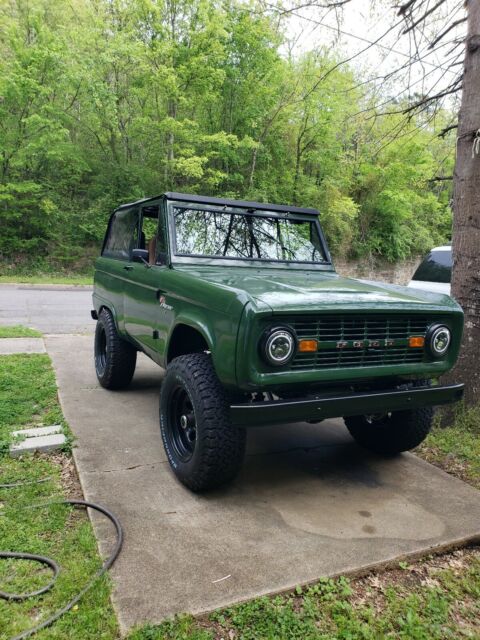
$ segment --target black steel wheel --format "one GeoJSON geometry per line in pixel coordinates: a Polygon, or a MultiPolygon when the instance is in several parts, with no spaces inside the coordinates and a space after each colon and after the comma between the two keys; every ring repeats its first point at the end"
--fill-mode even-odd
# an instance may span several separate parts
{"type": "Polygon", "coordinates": [[[177,478],[191,490],[199,492],[220,486],[232,480],[238,472],[243,461],[246,437],[245,430],[232,425],[230,419],[229,403],[225,392],[217,377],[209,355],[204,353],[195,353],[175,358],[169,365],[161,388],[159,413],[161,435],[169,463],[177,478]]]}
{"type": "Polygon", "coordinates": [[[130,383],[134,374],[136,363],[137,352],[134,346],[120,337],[117,331],[111,312],[104,308],[99,315],[96,327],[94,342],[94,359],[97,378],[103,387],[109,389],[121,389],[127,387],[130,383]]]}
{"type": "Polygon", "coordinates": [[[166,426],[169,431],[169,436],[178,458],[184,462],[188,461],[192,456],[194,452],[196,443],[196,420],[192,402],[184,386],[178,385],[173,391],[168,401],[166,426]]]}
{"type": "Polygon", "coordinates": [[[107,361],[108,350],[106,334],[105,328],[103,324],[97,325],[98,329],[95,334],[95,364],[97,375],[103,376],[105,372],[107,361]]]}

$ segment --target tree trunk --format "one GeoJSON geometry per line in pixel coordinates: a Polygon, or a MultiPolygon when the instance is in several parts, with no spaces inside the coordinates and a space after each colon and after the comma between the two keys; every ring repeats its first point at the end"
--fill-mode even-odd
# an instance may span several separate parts
{"type": "Polygon", "coordinates": [[[254,177],[254,176],[256,168],[257,157],[258,151],[258,146],[255,146],[253,150],[252,156],[252,160],[250,169],[249,180],[249,191],[250,193],[253,187],[254,177]]]}
{"type": "MultiPolygon", "coordinates": [[[[167,133],[167,159],[170,164],[174,161],[174,145],[175,139],[173,129],[167,133]]],[[[175,99],[170,99],[168,103],[168,114],[171,119],[176,120],[177,114],[177,105],[175,99]]]]}
{"type": "MultiPolygon", "coordinates": [[[[165,167],[165,188],[167,189],[171,188],[171,179],[173,164],[175,158],[174,153],[174,148],[175,138],[174,131],[170,130],[166,136],[166,147],[167,151],[165,167]]],[[[175,120],[177,116],[177,105],[174,99],[169,99],[168,104],[168,115],[175,120]]]]}
{"type": "Polygon", "coordinates": [[[466,387],[465,402],[468,407],[480,402],[480,4],[479,0],[470,0],[467,5],[468,13],[468,32],[465,51],[463,89],[459,118],[456,165],[454,175],[453,271],[452,276],[452,294],[464,309],[465,317],[465,327],[460,358],[455,368],[446,377],[448,381],[463,381],[466,387]]]}

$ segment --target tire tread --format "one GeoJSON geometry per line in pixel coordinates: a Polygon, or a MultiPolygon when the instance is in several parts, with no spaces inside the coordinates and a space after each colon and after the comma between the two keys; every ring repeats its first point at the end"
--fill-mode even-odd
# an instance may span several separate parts
{"type": "Polygon", "coordinates": [[[127,388],[133,377],[136,365],[137,351],[134,346],[120,337],[117,331],[114,319],[110,311],[104,308],[100,313],[97,323],[97,332],[103,327],[105,331],[109,352],[103,376],[97,372],[97,377],[101,385],[105,388],[112,390],[117,390],[127,388]]]}
{"type": "MultiPolygon", "coordinates": [[[[194,396],[193,400],[196,411],[198,458],[193,466],[189,466],[188,471],[180,464],[176,468],[170,463],[177,476],[187,487],[196,492],[212,489],[230,482],[237,474],[243,462],[246,439],[245,429],[236,428],[231,424],[226,393],[215,372],[210,355],[203,353],[193,353],[175,358],[167,367],[167,377],[179,375],[188,382],[189,387],[188,391],[194,396]]],[[[166,401],[161,392],[160,407],[162,437],[169,461],[172,454],[162,423],[162,411],[165,419],[166,401]]],[[[166,388],[165,387],[166,378],[161,388],[166,388]]]]}

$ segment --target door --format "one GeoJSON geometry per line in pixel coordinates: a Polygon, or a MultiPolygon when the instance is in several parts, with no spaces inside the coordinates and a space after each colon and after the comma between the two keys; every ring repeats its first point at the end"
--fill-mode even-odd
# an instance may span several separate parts
{"type": "Polygon", "coordinates": [[[164,214],[161,201],[152,201],[140,208],[139,227],[137,248],[149,250],[148,262],[130,262],[128,266],[128,282],[125,288],[124,297],[125,321],[126,331],[154,361],[160,362],[164,353],[166,333],[164,329],[166,311],[162,296],[164,292],[162,288],[163,275],[167,268],[167,259],[164,214]]]}
{"type": "Polygon", "coordinates": [[[97,260],[95,272],[95,283],[94,296],[97,308],[104,303],[113,310],[119,330],[123,332],[125,328],[124,323],[124,291],[131,263],[131,252],[136,245],[139,225],[139,212],[138,207],[122,207],[115,211],[110,220],[103,246],[101,257],[97,260]]]}

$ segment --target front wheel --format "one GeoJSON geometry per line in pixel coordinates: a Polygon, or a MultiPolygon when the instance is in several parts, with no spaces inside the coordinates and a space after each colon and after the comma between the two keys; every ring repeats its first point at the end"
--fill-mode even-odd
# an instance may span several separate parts
{"type": "Polygon", "coordinates": [[[246,437],[245,430],[236,427],[231,424],[226,394],[217,377],[209,355],[203,353],[181,356],[174,359],[169,365],[161,388],[160,401],[160,427],[163,442],[170,466],[179,480],[190,489],[197,492],[218,487],[232,480],[238,472],[242,464],[245,450],[246,437]]]}
{"type": "MultiPolygon", "coordinates": [[[[344,421],[350,433],[357,443],[367,449],[376,453],[391,455],[415,448],[426,438],[432,426],[434,412],[432,407],[424,407],[417,409],[391,412],[379,414],[345,417],[344,421]]],[[[417,381],[413,386],[427,386],[430,381],[417,381]]]]}

